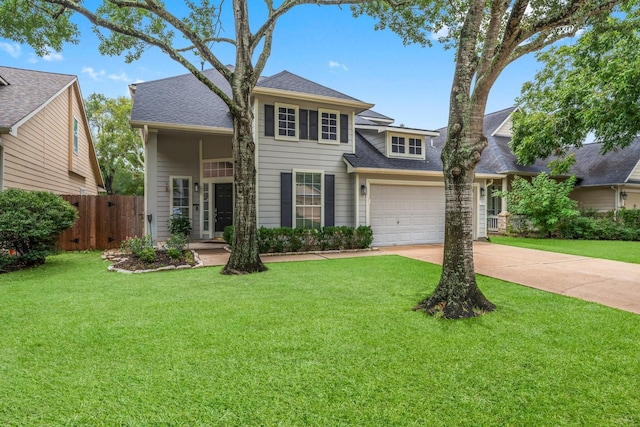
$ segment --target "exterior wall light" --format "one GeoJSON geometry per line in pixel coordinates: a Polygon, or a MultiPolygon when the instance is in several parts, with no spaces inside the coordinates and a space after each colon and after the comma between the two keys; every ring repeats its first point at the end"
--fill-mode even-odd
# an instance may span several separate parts
{"type": "Polygon", "coordinates": [[[624,201],[626,201],[628,196],[626,192],[623,191],[620,195],[621,199],[624,201]]]}
{"type": "Polygon", "coordinates": [[[194,184],[194,190],[195,192],[199,192],[199,184],[200,183],[196,182],[194,184]]]}
{"type": "Polygon", "coordinates": [[[360,187],[360,192],[362,196],[366,196],[367,194],[367,188],[365,184],[362,184],[360,187]]]}
{"type": "Polygon", "coordinates": [[[480,197],[484,197],[485,195],[485,189],[484,187],[480,187],[480,197]]]}

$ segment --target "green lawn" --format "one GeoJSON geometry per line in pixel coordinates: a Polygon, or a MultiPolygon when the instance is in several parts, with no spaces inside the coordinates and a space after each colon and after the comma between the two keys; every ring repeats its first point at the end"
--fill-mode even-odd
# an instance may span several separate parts
{"type": "Polygon", "coordinates": [[[494,313],[475,319],[447,321],[411,311],[413,305],[435,287],[440,267],[395,256],[271,264],[269,271],[257,275],[227,277],[214,268],[135,275],[110,273],[97,253],[56,255],[40,268],[0,276],[0,426],[276,426],[463,426],[640,425],[640,316],[594,304],[482,277],[478,281],[486,296],[499,307],[494,313]]]}
{"type": "Polygon", "coordinates": [[[640,263],[640,242],[636,241],[578,240],[547,239],[531,238],[523,238],[499,236],[492,236],[490,240],[494,243],[527,248],[543,250],[554,252],[612,260],[633,263],[640,263]]]}

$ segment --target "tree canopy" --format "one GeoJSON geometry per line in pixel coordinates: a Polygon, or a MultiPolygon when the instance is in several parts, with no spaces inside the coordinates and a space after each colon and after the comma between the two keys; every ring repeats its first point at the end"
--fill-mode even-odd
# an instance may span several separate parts
{"type": "Polygon", "coordinates": [[[131,99],[124,97],[108,98],[101,94],[91,94],[85,101],[85,106],[100,167],[107,194],[142,195],[143,189],[144,151],[140,135],[132,129],[129,123],[132,105],[131,99]]]}
{"type": "MultiPolygon", "coordinates": [[[[555,47],[539,54],[538,59],[545,65],[536,75],[535,80],[525,84],[517,101],[519,108],[514,115],[512,148],[522,163],[533,163],[536,159],[559,155],[561,161],[572,147],[580,147],[589,136],[601,144],[603,152],[628,145],[640,132],[640,41],[640,17],[637,5],[626,4],[621,14],[609,16],[606,20],[597,21],[573,43],[555,47]]],[[[567,162],[555,162],[557,172],[564,172],[571,163],[572,158],[567,162]]]]}

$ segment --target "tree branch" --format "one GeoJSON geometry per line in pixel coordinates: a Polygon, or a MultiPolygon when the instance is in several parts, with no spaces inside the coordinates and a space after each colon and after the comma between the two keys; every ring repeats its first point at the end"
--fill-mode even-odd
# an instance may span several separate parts
{"type": "MultiPolygon", "coordinates": [[[[60,5],[76,12],[88,19],[94,26],[105,28],[116,33],[136,38],[150,45],[158,47],[167,54],[174,60],[182,65],[211,90],[222,99],[229,108],[234,108],[234,102],[222,89],[217,86],[190,62],[169,44],[142,31],[132,28],[122,26],[110,20],[105,19],[90,11],[74,0],[46,0],[50,3],[60,5]]],[[[109,0],[114,4],[118,3],[132,7],[137,7],[141,3],[118,0],[109,0]]],[[[231,76],[230,72],[225,66],[221,65],[227,75],[231,76]]],[[[221,64],[215,57],[214,58],[216,64],[221,64]]],[[[146,9],[146,6],[141,6],[142,9],[146,9]]]]}

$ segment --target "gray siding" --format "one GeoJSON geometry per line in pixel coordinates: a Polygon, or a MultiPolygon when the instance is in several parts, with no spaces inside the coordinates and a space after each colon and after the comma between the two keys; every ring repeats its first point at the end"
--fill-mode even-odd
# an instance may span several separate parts
{"type": "Polygon", "coordinates": [[[294,170],[313,170],[335,175],[335,224],[352,226],[354,222],[354,208],[353,199],[354,177],[346,173],[346,166],[343,160],[343,153],[353,153],[353,110],[336,108],[335,106],[288,100],[279,100],[260,98],[258,108],[258,177],[258,200],[259,226],[272,227],[280,227],[280,172],[290,172],[294,170]],[[264,105],[279,102],[298,105],[302,109],[316,110],[320,108],[339,110],[341,114],[349,114],[349,142],[335,145],[308,140],[291,141],[279,140],[264,136],[264,105]]]}
{"type": "Polygon", "coordinates": [[[379,132],[370,130],[366,130],[358,129],[358,132],[362,135],[377,149],[384,155],[386,156],[386,132],[379,132]]]}
{"type": "MultiPolygon", "coordinates": [[[[170,206],[170,176],[191,176],[191,203],[200,203],[193,199],[193,182],[199,179],[200,174],[199,159],[199,138],[186,135],[177,137],[158,135],[157,175],[156,190],[158,195],[157,204],[157,221],[158,240],[166,240],[170,235],[168,228],[168,221],[171,213],[170,206]]],[[[199,236],[199,214],[192,206],[191,217],[193,227],[192,236],[199,236]]]]}

